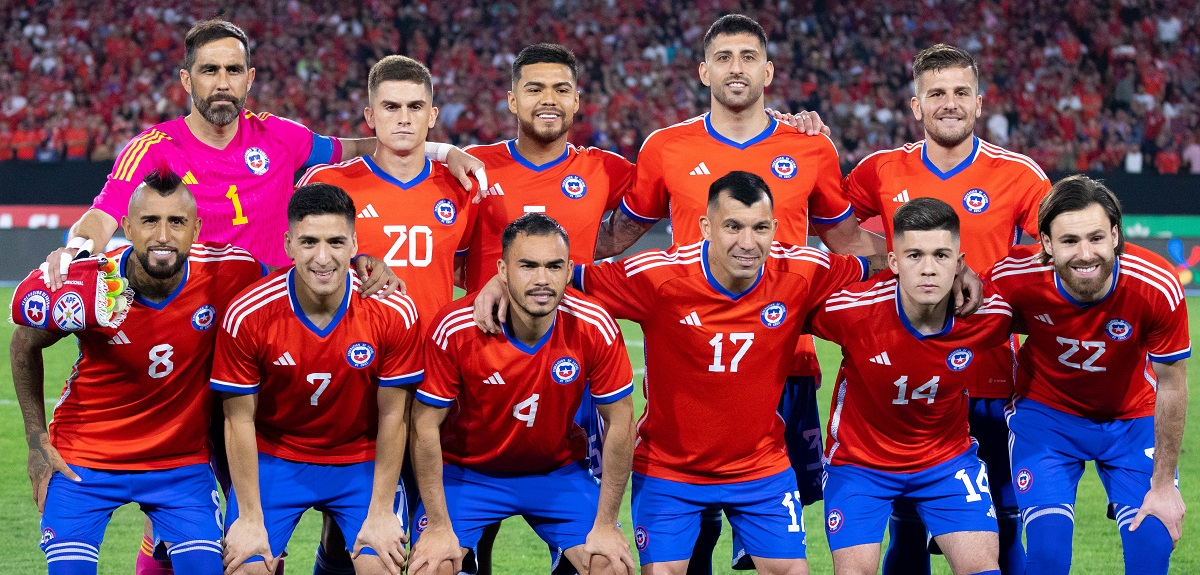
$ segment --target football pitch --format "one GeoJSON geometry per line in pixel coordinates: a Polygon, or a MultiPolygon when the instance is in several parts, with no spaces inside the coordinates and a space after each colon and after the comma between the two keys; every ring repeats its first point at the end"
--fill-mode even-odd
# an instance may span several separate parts
{"type": "MultiPolygon", "coordinates": [[[[0,389],[0,574],[46,574],[45,560],[37,546],[41,534],[26,472],[27,451],[20,414],[15,399],[7,351],[13,327],[5,320],[0,327],[0,341],[5,347],[0,389]]],[[[1105,517],[1107,500],[1095,472],[1089,468],[1080,486],[1075,512],[1074,560],[1072,574],[1109,574],[1122,572],[1121,546],[1115,523],[1105,517]]],[[[1171,573],[1200,573],[1200,459],[1194,454],[1200,447],[1200,390],[1193,390],[1179,473],[1184,500],[1190,511],[1185,521],[1184,536],[1172,558],[1171,573]]],[[[526,574],[549,573],[549,556],[546,547],[519,518],[507,520],[495,546],[494,573],[501,574],[526,574]]],[[[115,512],[102,547],[99,572],[103,575],[131,575],[142,530],[143,515],[133,506],[126,506],[115,512]]],[[[310,574],[320,522],[319,513],[307,512],[291,541],[286,572],[295,575],[310,574]]],[[[46,351],[46,394],[49,412],[78,353],[74,338],[66,338],[46,351]]],[[[821,505],[814,505],[804,510],[810,567],[813,574],[833,573],[824,533],[821,505]]],[[[836,346],[819,340],[817,347],[827,384],[820,390],[823,422],[827,416],[833,377],[840,357],[836,346]]],[[[636,325],[621,322],[638,382],[643,367],[641,333],[636,325]]],[[[731,550],[730,531],[726,524],[714,558],[714,573],[734,573],[728,568],[731,550]]],[[[1189,330],[1194,340],[1200,332],[1200,297],[1187,298],[1190,317],[1189,330]]],[[[621,522],[632,545],[632,533],[627,492],[621,522]]],[[[1189,382],[1200,382],[1200,361],[1194,356],[1189,361],[1189,382]]],[[[934,573],[947,574],[951,572],[942,558],[934,558],[934,573]]],[[[0,289],[0,300],[7,304],[12,298],[12,288],[0,289]]],[[[644,402],[640,392],[634,393],[639,416],[644,402]]]]}

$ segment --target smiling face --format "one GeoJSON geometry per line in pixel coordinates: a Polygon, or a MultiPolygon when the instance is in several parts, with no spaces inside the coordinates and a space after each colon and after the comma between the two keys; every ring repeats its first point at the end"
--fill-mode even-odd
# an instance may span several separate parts
{"type": "Polygon", "coordinates": [[[706,215],[701,217],[700,222],[702,234],[709,243],[708,264],[715,279],[728,290],[737,293],[749,288],[757,278],[760,270],[769,254],[777,223],[773,216],[772,206],[765,195],[758,201],[749,206],[731,197],[727,192],[722,192],[715,205],[710,205],[706,215]]]}
{"type": "Polygon", "coordinates": [[[1060,213],[1049,225],[1050,233],[1040,236],[1043,252],[1052,257],[1055,271],[1067,292],[1079,302],[1097,301],[1106,293],[1112,282],[1119,236],[1117,226],[1112,224],[1102,206],[1096,202],[1084,209],[1060,213]]]}
{"type": "Polygon", "coordinates": [[[191,96],[194,108],[206,121],[217,126],[225,126],[235,122],[243,110],[247,94],[255,77],[255,70],[247,66],[248,59],[245,48],[238,39],[226,37],[204,44],[197,49],[195,61],[190,70],[181,70],[180,76],[186,92],[191,96]]]}
{"type": "Polygon", "coordinates": [[[357,243],[352,223],[346,217],[336,214],[308,215],[301,220],[291,222],[285,235],[287,255],[295,262],[295,275],[299,280],[296,286],[297,291],[305,291],[315,299],[339,296],[344,293],[350,261],[357,251],[357,243]]]}
{"type": "Polygon", "coordinates": [[[371,104],[363,113],[369,126],[375,133],[379,143],[386,148],[395,152],[410,152],[425,144],[429,130],[434,126],[439,110],[432,105],[432,97],[423,84],[406,81],[384,81],[373,91],[371,104]]]}
{"type": "Polygon", "coordinates": [[[959,238],[949,230],[933,230],[929,231],[905,231],[893,236],[893,250],[888,255],[889,267],[898,277],[903,304],[911,310],[919,306],[930,306],[944,303],[948,300],[955,277],[963,263],[959,238]]]}
{"type": "Polygon", "coordinates": [[[514,82],[513,89],[508,94],[509,109],[518,119],[520,136],[545,144],[550,144],[566,136],[573,124],[573,119],[579,108],[579,94],[571,70],[567,65],[551,63],[525,64],[520,70],[520,77],[514,82]]]}
{"type": "Polygon", "coordinates": [[[191,244],[195,242],[201,227],[194,200],[186,191],[178,191],[165,197],[143,184],[135,193],[130,203],[128,215],[123,218],[123,231],[132,244],[132,253],[149,276],[157,280],[165,280],[178,276],[187,262],[191,244]]]}
{"type": "Polygon", "coordinates": [[[970,67],[953,67],[926,71],[916,79],[917,95],[911,99],[910,104],[915,118],[923,124],[926,137],[944,147],[951,148],[960,144],[972,135],[976,119],[982,114],[982,97],[978,92],[978,80],[970,67]]]}
{"type": "Polygon", "coordinates": [[[700,78],[703,84],[710,87],[714,103],[737,113],[757,105],[761,108],[764,89],[773,80],[773,65],[767,58],[766,49],[755,35],[747,33],[717,35],[712,41],[699,68],[700,78]]]}
{"type": "Polygon", "coordinates": [[[535,318],[547,316],[555,311],[571,278],[573,267],[569,257],[569,247],[559,234],[537,235],[518,233],[498,264],[498,272],[506,278],[510,301],[528,315],[535,318]]]}

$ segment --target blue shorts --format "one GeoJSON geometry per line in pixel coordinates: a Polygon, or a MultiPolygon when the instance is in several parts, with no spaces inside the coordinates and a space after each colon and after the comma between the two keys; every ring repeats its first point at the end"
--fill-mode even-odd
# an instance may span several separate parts
{"type": "Polygon", "coordinates": [[[702,512],[716,508],[723,510],[733,529],[739,547],[751,556],[767,558],[797,559],[806,557],[806,544],[800,495],[796,488],[794,472],[788,470],[768,477],[744,482],[700,485],[679,482],[633,473],[632,511],[636,542],[641,565],[690,559],[699,533],[702,512]]]}
{"type": "MultiPolygon", "coordinates": [[[[366,518],[372,492],[375,465],[374,461],[343,465],[315,464],[295,462],[259,453],[258,458],[261,506],[272,554],[278,556],[285,550],[303,512],[311,508],[331,515],[343,534],[347,550],[351,551],[361,527],[366,518]]],[[[227,506],[225,531],[238,519],[237,492],[232,489],[227,506]]],[[[393,510],[404,528],[406,515],[401,511],[404,499],[404,486],[399,483],[393,510]]],[[[365,547],[362,552],[366,554],[375,554],[374,550],[365,547]]],[[[252,561],[263,559],[255,556],[252,561]]]]}
{"type": "Polygon", "coordinates": [[[52,475],[47,492],[45,508],[41,521],[42,535],[40,546],[52,563],[59,554],[98,557],[98,549],[113,511],[128,503],[137,503],[152,521],[157,534],[165,541],[173,544],[177,552],[188,550],[221,553],[221,520],[216,482],[212,471],[207,464],[196,464],[172,469],[151,471],[130,471],[96,470],[73,465],[69,466],[83,481],[75,482],[58,473],[52,475]]]}
{"type": "Polygon", "coordinates": [[[601,478],[603,469],[602,460],[604,429],[603,420],[600,416],[595,402],[590,390],[590,381],[586,388],[580,405],[575,417],[575,421],[586,433],[586,447],[588,455],[588,463],[590,471],[595,478],[601,478]]]}
{"type": "Polygon", "coordinates": [[[1153,470],[1154,422],[1152,416],[1125,420],[1092,420],[1065,413],[1030,399],[1023,398],[1016,401],[1009,412],[1013,479],[1017,500],[1021,509],[1039,505],[1075,504],[1077,486],[1088,461],[1095,461],[1098,474],[1111,502],[1139,508],[1149,488],[1153,470]]]}
{"type": "MultiPolygon", "coordinates": [[[[443,465],[443,485],[452,526],[461,546],[475,550],[486,526],[519,514],[545,542],[559,554],[566,549],[583,544],[595,521],[599,497],[599,485],[589,472],[587,462],[580,461],[546,473],[525,475],[488,474],[452,465],[443,465]]],[[[428,523],[423,504],[417,509],[413,540],[414,544],[428,523]]]]}
{"type": "Polygon", "coordinates": [[[830,549],[835,550],[859,545],[880,543],[895,501],[906,501],[912,505],[932,536],[968,531],[998,531],[995,511],[988,488],[987,466],[977,457],[976,449],[973,445],[968,451],[948,461],[925,470],[913,473],[890,473],[852,465],[826,465],[825,506],[826,528],[830,549]]]}
{"type": "Polygon", "coordinates": [[[822,431],[816,394],[819,380],[812,376],[789,376],[786,381],[777,411],[785,423],[784,437],[790,461],[793,468],[803,504],[807,506],[822,500],[822,431]]]}

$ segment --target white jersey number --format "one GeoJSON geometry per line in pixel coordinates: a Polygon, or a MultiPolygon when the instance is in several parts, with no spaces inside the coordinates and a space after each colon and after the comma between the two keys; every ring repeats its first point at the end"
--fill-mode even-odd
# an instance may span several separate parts
{"type": "Polygon", "coordinates": [[[148,355],[151,363],[148,369],[148,374],[153,378],[160,378],[165,377],[173,371],[174,365],[170,358],[173,356],[173,347],[169,344],[160,344],[151,348],[148,355]]]}
{"type": "MultiPolygon", "coordinates": [[[[932,404],[935,400],[938,389],[939,375],[934,377],[913,391],[911,397],[912,401],[926,400],[926,404],[932,404]]],[[[898,397],[891,402],[897,405],[904,405],[909,403],[910,399],[907,393],[908,376],[902,376],[893,383],[898,389],[898,397]]]]}
{"type": "MultiPolygon", "coordinates": [[[[747,352],[753,343],[754,333],[730,333],[729,338],[730,342],[734,344],[741,343],[728,368],[728,372],[737,372],[741,360],[747,352]]],[[[712,364],[708,366],[708,371],[713,372],[726,372],[726,367],[723,363],[724,333],[718,333],[708,342],[712,346],[714,355],[712,364]]]]}
{"type": "Polygon", "coordinates": [[[1067,345],[1068,349],[1059,356],[1058,361],[1066,366],[1091,372],[1105,372],[1106,368],[1093,365],[1105,353],[1105,341],[1083,341],[1061,337],[1056,337],[1059,343],[1067,345]],[[1072,360],[1074,355],[1081,349],[1086,353],[1092,351],[1091,355],[1080,363],[1072,360]]]}
{"type": "Polygon", "coordinates": [[[307,375],[307,381],[311,384],[318,385],[317,390],[310,396],[310,405],[317,406],[320,397],[330,384],[332,377],[332,373],[312,373],[307,375]]]}
{"type": "Polygon", "coordinates": [[[395,242],[385,256],[384,263],[389,266],[405,267],[410,265],[416,267],[427,267],[432,262],[433,246],[432,230],[426,226],[414,226],[410,228],[404,225],[390,225],[383,228],[385,234],[389,237],[396,237],[395,242]],[[407,242],[407,258],[398,256],[407,242]],[[423,244],[423,254],[422,249],[418,244],[423,244]]]}
{"type": "Polygon", "coordinates": [[[526,423],[526,427],[533,427],[536,416],[539,398],[539,394],[535,393],[525,400],[515,405],[512,413],[515,418],[526,423]]]}

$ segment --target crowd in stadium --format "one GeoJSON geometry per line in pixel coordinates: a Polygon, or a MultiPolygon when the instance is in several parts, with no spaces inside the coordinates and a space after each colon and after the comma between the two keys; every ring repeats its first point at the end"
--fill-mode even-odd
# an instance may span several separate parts
{"type": "MultiPolygon", "coordinates": [[[[417,3],[276,0],[222,8],[214,4],[123,0],[101,4],[77,1],[7,3],[0,11],[5,40],[0,48],[0,160],[111,160],[132,137],[150,125],[186,113],[188,101],[176,77],[183,33],[195,19],[220,14],[244,26],[257,41],[251,58],[259,73],[247,107],[302,120],[319,133],[347,136],[369,134],[362,117],[367,67],[384,55],[399,52],[422,60],[433,72],[442,116],[432,139],[463,144],[495,142],[510,130],[506,98],[509,65],[522,46],[537,39],[562,43],[580,55],[583,106],[571,140],[633,157],[650,131],[702,113],[708,98],[696,75],[698,39],[718,12],[717,3],[541,0],[524,3],[458,0],[417,3]]],[[[939,40],[959,45],[977,54],[986,102],[979,134],[993,143],[1030,155],[1047,169],[1200,174],[1200,5],[1194,2],[1056,0],[966,2],[885,0],[869,13],[849,3],[781,1],[745,6],[767,27],[777,77],[767,93],[769,106],[782,110],[817,110],[831,126],[846,168],[873,151],[920,139],[909,108],[911,56],[939,40]]]]}

